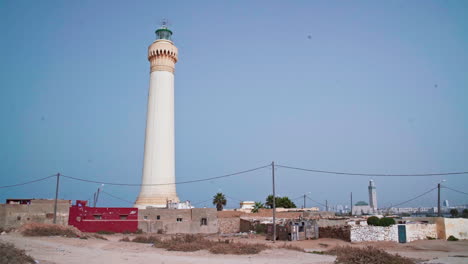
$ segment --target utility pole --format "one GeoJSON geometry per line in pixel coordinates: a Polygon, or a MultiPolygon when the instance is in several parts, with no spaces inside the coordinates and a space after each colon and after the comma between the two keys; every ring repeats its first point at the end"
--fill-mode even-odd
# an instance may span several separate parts
{"type": "Polygon", "coordinates": [[[328,213],[328,202],[329,201],[325,200],[326,210],[328,213]]]}
{"type": "Polygon", "coordinates": [[[353,207],[353,198],[352,193],[351,191],[350,198],[351,210],[350,214],[352,217],[353,207]]]}
{"type": "Polygon", "coordinates": [[[440,199],[441,189],[441,185],[442,184],[438,183],[438,217],[441,217],[441,203],[440,199]]]}
{"type": "Polygon", "coordinates": [[[303,201],[304,199],[303,204],[303,209],[307,208],[306,207],[306,194],[304,194],[303,201]]]}
{"type": "Polygon", "coordinates": [[[57,176],[56,183],[56,189],[54,205],[54,214],[53,223],[56,224],[57,212],[57,201],[58,199],[59,187],[60,173],[57,173],[56,178],[57,176]]]}
{"type": "Polygon", "coordinates": [[[273,243],[275,243],[276,239],[276,202],[275,185],[275,171],[274,160],[271,164],[272,168],[272,180],[273,198],[273,243]]]}

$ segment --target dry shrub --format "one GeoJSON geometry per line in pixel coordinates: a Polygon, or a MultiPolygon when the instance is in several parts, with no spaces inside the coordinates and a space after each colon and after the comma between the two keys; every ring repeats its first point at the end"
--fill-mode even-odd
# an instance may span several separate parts
{"type": "Polygon", "coordinates": [[[283,245],[277,247],[280,248],[288,250],[292,250],[301,252],[305,252],[303,251],[305,250],[297,246],[289,244],[284,243],[283,245]]]}
{"type": "Polygon", "coordinates": [[[34,259],[26,254],[24,250],[21,250],[15,247],[13,244],[0,242],[0,263],[11,264],[24,264],[35,263],[34,259]]]}
{"type": "Polygon", "coordinates": [[[217,242],[210,248],[209,249],[210,252],[214,254],[229,254],[244,255],[257,254],[266,249],[269,248],[267,245],[261,244],[256,243],[256,244],[243,243],[235,242],[224,243],[222,242],[217,242]]]}
{"type": "Polygon", "coordinates": [[[338,264],[365,264],[369,263],[376,264],[415,264],[415,262],[408,258],[397,255],[393,255],[388,253],[383,250],[370,246],[363,248],[358,248],[347,246],[343,247],[339,247],[327,252],[337,256],[335,263],[338,264]]]}
{"type": "Polygon", "coordinates": [[[160,242],[161,241],[160,238],[159,238],[155,236],[147,236],[141,235],[143,236],[138,236],[133,239],[132,242],[141,243],[150,243],[155,244],[160,242]]]}
{"type": "Polygon", "coordinates": [[[214,254],[236,254],[240,255],[251,254],[256,254],[269,247],[263,244],[246,244],[237,242],[233,242],[229,240],[222,240],[214,241],[207,239],[200,235],[183,235],[181,236],[174,236],[169,239],[165,240],[161,240],[159,243],[155,243],[154,246],[158,248],[163,248],[169,251],[180,251],[189,252],[201,250],[207,250],[214,254]]]}
{"type": "Polygon", "coordinates": [[[189,252],[201,250],[208,249],[212,246],[214,242],[210,241],[199,235],[192,235],[188,234],[186,235],[178,236],[174,236],[169,239],[158,241],[160,242],[153,245],[158,248],[163,248],[169,251],[180,251],[189,252]]]}
{"type": "Polygon", "coordinates": [[[28,223],[22,226],[20,229],[21,234],[25,236],[55,236],[76,237],[81,237],[81,233],[77,228],[70,226],[64,226],[53,224],[28,223]]]}
{"type": "Polygon", "coordinates": [[[103,236],[98,234],[94,234],[93,237],[97,239],[105,240],[109,240],[103,236]]]}
{"type": "Polygon", "coordinates": [[[132,241],[128,238],[130,237],[124,237],[119,240],[121,242],[128,242],[132,241]]]}

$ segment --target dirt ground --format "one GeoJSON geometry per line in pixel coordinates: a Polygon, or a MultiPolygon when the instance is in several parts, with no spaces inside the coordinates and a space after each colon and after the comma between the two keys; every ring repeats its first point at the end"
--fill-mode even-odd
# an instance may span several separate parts
{"type": "MultiPolygon", "coordinates": [[[[13,243],[17,247],[23,249],[41,264],[101,264],[110,263],[115,264],[128,263],[137,264],[141,263],[168,264],[191,263],[197,264],[232,263],[266,263],[271,264],[282,263],[313,264],[317,263],[332,264],[336,257],[325,255],[314,254],[282,249],[268,249],[259,254],[242,256],[236,255],[215,255],[206,251],[188,252],[170,252],[163,249],[155,248],[148,244],[144,244],[128,242],[118,242],[124,235],[105,235],[108,241],[92,238],[85,240],[77,238],[51,237],[24,237],[17,233],[13,232],[0,236],[0,241],[13,243]]],[[[251,236],[249,237],[221,237],[221,239],[230,239],[245,243],[265,243],[273,247],[280,246],[286,243],[300,247],[309,252],[316,251],[326,251],[337,246],[348,245],[359,247],[370,245],[381,248],[391,253],[395,253],[429,263],[435,264],[444,263],[451,264],[468,263],[468,241],[449,242],[440,240],[428,240],[402,244],[388,242],[368,243],[351,243],[334,239],[324,239],[287,242],[279,241],[274,244],[260,236],[251,236]]],[[[211,239],[219,239],[219,236],[212,236],[211,239]]]]}

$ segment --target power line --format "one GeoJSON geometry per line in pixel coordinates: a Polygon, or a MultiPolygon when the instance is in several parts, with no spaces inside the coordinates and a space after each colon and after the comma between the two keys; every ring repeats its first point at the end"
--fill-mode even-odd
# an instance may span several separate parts
{"type": "Polygon", "coordinates": [[[200,182],[229,177],[247,173],[265,168],[271,166],[269,165],[265,165],[267,166],[263,166],[251,169],[224,175],[214,177],[201,179],[186,181],[172,183],[150,184],[142,184],[122,183],[118,183],[106,182],[90,180],[70,176],[62,175],[60,176],[70,179],[85,182],[101,184],[109,185],[130,186],[150,186],[171,185],[176,185],[200,182]]]}
{"type": "Polygon", "coordinates": [[[433,191],[439,187],[435,187],[415,197],[400,203],[393,205],[392,205],[389,207],[385,209],[390,209],[390,208],[399,206],[410,202],[417,199],[418,198],[419,198],[433,191]]]}
{"type": "Polygon", "coordinates": [[[236,198],[234,198],[229,196],[225,194],[225,197],[230,198],[228,199],[235,200],[240,202],[244,201],[236,198]]]}
{"type": "Polygon", "coordinates": [[[312,199],[308,196],[306,195],[307,198],[313,202],[314,202],[322,206],[326,207],[326,205],[312,199]]]}
{"type": "Polygon", "coordinates": [[[116,199],[120,200],[133,205],[134,203],[125,199],[119,197],[112,194],[106,192],[102,190],[100,192],[105,194],[116,199]]]}
{"type": "Polygon", "coordinates": [[[413,177],[442,176],[455,175],[468,174],[468,171],[464,172],[453,172],[435,173],[413,174],[383,174],[361,173],[353,173],[347,172],[329,171],[321,170],[309,169],[280,165],[275,165],[278,167],[289,169],[299,170],[304,171],[320,173],[333,174],[340,175],[359,176],[386,177],[402,177],[400,176],[413,177]]]}
{"type": "Polygon", "coordinates": [[[7,188],[19,186],[26,185],[32,183],[38,182],[41,181],[54,177],[58,176],[56,175],[53,175],[46,177],[30,181],[17,184],[2,186],[0,186],[0,188],[7,188]]]}
{"type": "Polygon", "coordinates": [[[442,188],[448,189],[462,194],[468,195],[468,193],[454,189],[446,186],[442,186],[442,188]]]}
{"type": "Polygon", "coordinates": [[[196,205],[208,202],[212,200],[212,198],[209,199],[204,201],[194,203],[191,205],[196,205]]]}

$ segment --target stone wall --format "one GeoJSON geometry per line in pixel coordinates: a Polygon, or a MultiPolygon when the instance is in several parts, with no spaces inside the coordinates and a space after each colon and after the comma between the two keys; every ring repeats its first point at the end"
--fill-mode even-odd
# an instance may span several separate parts
{"type": "Polygon", "coordinates": [[[445,239],[452,235],[457,238],[460,239],[468,239],[468,219],[460,218],[446,218],[444,219],[445,231],[445,239]]]}
{"type": "Polygon", "coordinates": [[[437,228],[436,224],[407,224],[406,227],[406,232],[407,242],[409,242],[419,240],[424,240],[428,238],[429,237],[433,238],[437,238],[437,228]]]}
{"type": "Polygon", "coordinates": [[[240,218],[238,217],[232,217],[228,218],[218,218],[219,233],[223,234],[236,233],[240,232],[240,218]]]}
{"type": "Polygon", "coordinates": [[[377,241],[394,241],[398,242],[398,229],[397,225],[387,227],[373,226],[361,226],[355,225],[357,226],[351,226],[350,238],[351,242],[377,241]]]}
{"type": "Polygon", "coordinates": [[[351,227],[349,226],[329,226],[325,227],[320,227],[318,228],[318,232],[319,238],[331,238],[340,239],[346,241],[352,241],[351,234],[351,227]]]}

